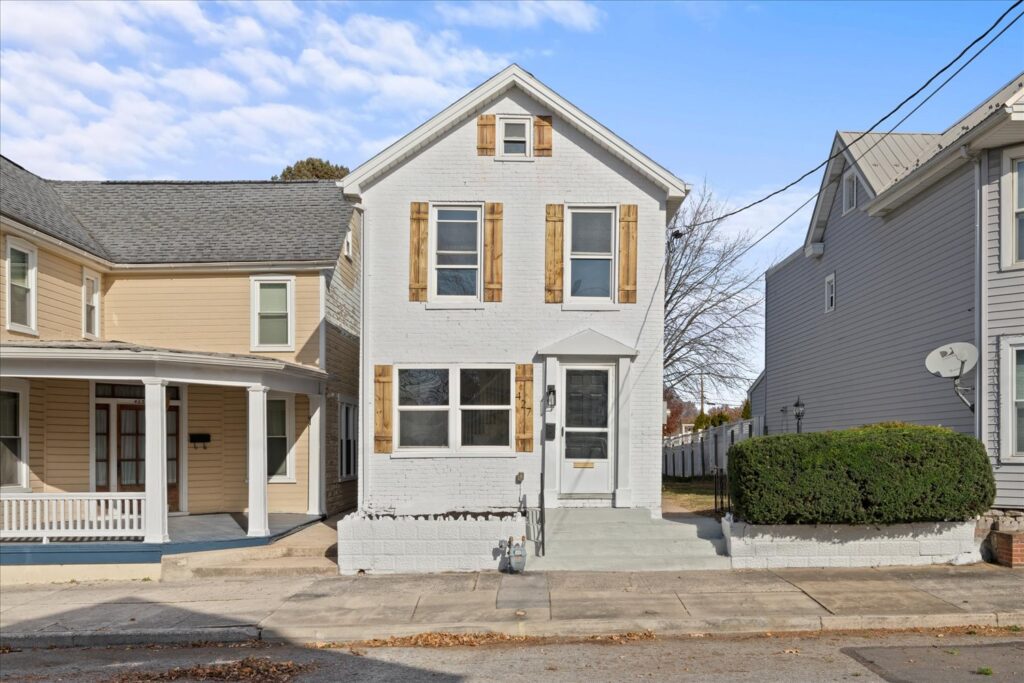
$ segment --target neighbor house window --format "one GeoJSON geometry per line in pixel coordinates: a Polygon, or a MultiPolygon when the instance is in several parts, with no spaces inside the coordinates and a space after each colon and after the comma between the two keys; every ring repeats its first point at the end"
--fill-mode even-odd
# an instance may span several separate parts
{"type": "Polygon", "coordinates": [[[1013,382],[1012,393],[1013,397],[1012,418],[1012,425],[1014,449],[1014,455],[1024,455],[1024,348],[1015,348],[1014,353],[1013,382]]]}
{"type": "Polygon", "coordinates": [[[825,284],[825,294],[826,312],[831,312],[835,310],[836,296],[835,273],[832,273],[826,277],[825,284]]]}
{"type": "Polygon", "coordinates": [[[1013,254],[1015,262],[1024,262],[1024,159],[1015,159],[1013,163],[1014,180],[1013,184],[1014,190],[1012,223],[1014,236],[1013,254]]]}
{"type": "Polygon", "coordinates": [[[293,399],[289,396],[270,394],[266,401],[267,466],[269,482],[294,482],[294,459],[292,455],[294,412],[293,399]]]}
{"type": "Polygon", "coordinates": [[[87,337],[99,337],[100,295],[99,291],[100,285],[100,279],[98,275],[87,271],[83,271],[83,335],[87,337]]]}
{"type": "Polygon", "coordinates": [[[349,403],[340,403],[338,415],[339,470],[338,475],[340,481],[357,477],[358,457],[357,434],[358,430],[357,407],[349,403]]]}
{"type": "Polygon", "coordinates": [[[603,300],[611,301],[613,297],[613,288],[615,233],[615,210],[610,208],[570,208],[569,228],[566,232],[567,247],[565,251],[567,261],[566,268],[570,278],[569,298],[588,301],[603,300]]]}
{"type": "Polygon", "coordinates": [[[399,449],[426,449],[507,450],[512,448],[513,390],[512,369],[508,367],[400,369],[397,373],[399,398],[397,408],[399,449]]]}
{"type": "Polygon", "coordinates": [[[27,488],[28,434],[28,383],[17,380],[6,380],[0,387],[0,488],[27,488]]]}
{"type": "Polygon", "coordinates": [[[499,129],[501,136],[501,157],[518,157],[525,158],[530,155],[530,137],[532,130],[530,117],[507,116],[498,118],[499,129]]]}
{"type": "Polygon", "coordinates": [[[252,324],[252,336],[251,345],[253,351],[290,351],[294,349],[294,278],[290,276],[260,276],[252,278],[252,324]]]}
{"type": "Polygon", "coordinates": [[[843,215],[857,207],[857,175],[852,171],[847,171],[843,178],[842,184],[843,184],[842,198],[843,204],[843,215]]]}
{"type": "Polygon", "coordinates": [[[7,276],[7,328],[13,331],[36,335],[37,293],[36,289],[37,271],[37,250],[29,244],[8,236],[6,254],[7,276]]]}
{"type": "Polygon", "coordinates": [[[342,255],[351,260],[353,257],[353,232],[351,228],[346,233],[342,247],[342,255]]]}
{"type": "Polygon", "coordinates": [[[435,225],[433,245],[434,251],[434,276],[433,280],[434,294],[437,298],[470,300],[479,298],[480,247],[481,235],[480,207],[435,207],[434,221],[435,225]]]}

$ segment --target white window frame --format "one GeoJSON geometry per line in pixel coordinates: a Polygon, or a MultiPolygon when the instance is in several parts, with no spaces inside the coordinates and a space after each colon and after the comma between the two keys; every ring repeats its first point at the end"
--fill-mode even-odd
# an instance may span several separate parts
{"type": "Polygon", "coordinates": [[[1012,459],[1016,461],[1024,460],[1024,452],[1016,452],[1015,447],[1017,435],[1015,421],[1015,398],[1016,394],[1015,361],[1015,353],[1019,350],[1024,350],[1024,335],[1004,336],[1000,339],[999,369],[1000,429],[999,437],[1000,456],[1005,459],[1012,459]]]}
{"type": "MultiPolygon", "coordinates": [[[[392,381],[395,391],[393,403],[394,447],[391,457],[434,457],[443,456],[466,457],[515,457],[515,363],[472,363],[462,364],[406,363],[394,365],[392,381]],[[461,442],[461,392],[460,371],[475,369],[506,370],[509,374],[510,395],[509,400],[509,444],[500,446],[463,446],[461,442]],[[400,446],[400,411],[441,410],[443,406],[399,406],[400,396],[399,371],[410,369],[447,370],[449,385],[448,403],[446,409],[448,413],[448,447],[416,447],[400,446]]],[[[503,410],[506,406],[473,406],[470,410],[503,410]]]]}
{"type": "Polygon", "coordinates": [[[825,312],[827,313],[835,311],[836,301],[836,291],[835,272],[831,272],[825,279],[825,312]]]}
{"type": "Polygon", "coordinates": [[[350,226],[344,238],[342,248],[342,255],[351,261],[353,258],[353,231],[350,226]]]}
{"type": "MultiPolygon", "coordinates": [[[[565,206],[567,214],[563,231],[563,278],[564,300],[565,304],[616,304],[618,291],[618,231],[619,219],[617,206],[602,204],[574,204],[565,206]],[[572,260],[574,255],[572,251],[572,216],[576,213],[611,213],[611,234],[609,286],[609,294],[608,298],[572,295],[572,260]]],[[[605,258],[602,254],[582,252],[577,257],[590,259],[605,258]]]]}
{"type": "Polygon", "coordinates": [[[18,427],[22,450],[18,471],[18,483],[0,487],[0,491],[11,493],[18,492],[30,492],[29,477],[30,444],[29,421],[30,408],[29,404],[30,394],[30,383],[26,380],[11,378],[2,378],[0,382],[0,390],[18,394],[19,423],[18,427]]]}
{"type": "Polygon", "coordinates": [[[842,215],[845,215],[857,208],[857,194],[858,178],[857,174],[853,169],[849,169],[842,175],[842,215]]]}
{"type": "Polygon", "coordinates": [[[88,339],[99,339],[101,336],[101,296],[100,292],[101,282],[101,278],[99,274],[83,267],[82,276],[82,307],[83,319],[82,336],[88,339]],[[94,317],[94,332],[88,332],[89,315],[88,310],[89,303],[88,296],[88,284],[90,281],[94,282],[94,309],[93,313],[94,317]]]}
{"type": "Polygon", "coordinates": [[[496,158],[500,160],[532,160],[533,154],[533,119],[531,115],[516,114],[496,115],[496,158]],[[524,123],[524,134],[525,150],[523,154],[505,153],[505,138],[504,127],[506,123],[524,123]]]}
{"type": "Polygon", "coordinates": [[[358,478],[359,443],[359,436],[358,407],[356,403],[345,401],[339,401],[337,417],[338,435],[338,458],[337,479],[340,483],[358,478]],[[346,441],[351,442],[352,446],[352,452],[351,467],[347,469],[345,465],[344,448],[346,441]]]}
{"type": "Polygon", "coordinates": [[[428,238],[429,248],[429,292],[428,301],[436,303],[478,303],[482,301],[484,256],[483,234],[484,222],[484,202],[466,202],[464,203],[439,203],[430,205],[429,234],[428,238]],[[440,210],[473,210],[477,212],[477,271],[476,294],[471,296],[441,295],[437,294],[437,276],[439,268],[456,268],[460,266],[439,266],[437,262],[437,246],[439,235],[437,215],[440,210]]]}
{"type": "MultiPolygon", "coordinates": [[[[286,463],[286,475],[270,475],[269,470],[269,459],[267,464],[268,470],[268,484],[296,484],[295,468],[296,452],[294,395],[286,392],[268,392],[266,401],[285,401],[287,450],[286,463]]],[[[264,439],[268,439],[270,435],[265,433],[264,439]]],[[[267,448],[267,458],[269,458],[269,448],[267,448]]],[[[269,412],[269,406],[265,409],[269,412]]]]}
{"type": "Polygon", "coordinates": [[[30,335],[38,336],[37,324],[38,282],[38,249],[32,244],[7,234],[5,251],[6,283],[6,326],[9,331],[30,335]],[[11,317],[12,301],[12,284],[11,253],[13,249],[28,255],[28,270],[27,277],[30,289],[28,303],[28,324],[13,322],[11,317]]]}
{"type": "Polygon", "coordinates": [[[1000,221],[1000,265],[1002,270],[1024,269],[1024,260],[1017,259],[1017,252],[1019,248],[1016,235],[1016,217],[1022,211],[1017,209],[1017,202],[1021,199],[1017,195],[1016,163],[1024,160],[1024,146],[1018,146],[1004,150],[1002,157],[1002,171],[1000,181],[1001,214],[1000,221]]]}
{"type": "Polygon", "coordinates": [[[251,351],[294,351],[295,341],[295,277],[290,275],[259,275],[250,277],[251,301],[251,351]],[[261,344],[259,340],[259,299],[260,285],[269,283],[284,283],[287,287],[286,297],[288,309],[288,340],[286,344],[261,344]]]}

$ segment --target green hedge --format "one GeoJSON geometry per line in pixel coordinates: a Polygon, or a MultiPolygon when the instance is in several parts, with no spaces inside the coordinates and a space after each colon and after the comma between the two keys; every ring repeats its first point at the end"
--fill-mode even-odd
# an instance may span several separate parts
{"type": "Polygon", "coordinates": [[[917,522],[967,520],[990,509],[995,493],[992,471],[983,445],[978,440],[945,428],[888,423],[841,431],[759,437],[737,443],[729,449],[728,470],[734,515],[753,524],[887,524],[917,522]]]}

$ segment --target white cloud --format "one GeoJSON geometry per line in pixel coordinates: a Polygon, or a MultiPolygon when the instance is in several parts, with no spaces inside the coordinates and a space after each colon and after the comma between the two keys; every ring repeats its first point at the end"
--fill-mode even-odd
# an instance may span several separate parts
{"type": "Polygon", "coordinates": [[[280,55],[266,49],[247,47],[242,49],[227,50],[222,56],[223,60],[238,72],[245,76],[256,90],[268,96],[280,96],[286,93],[291,85],[306,83],[306,76],[303,69],[286,56],[280,55]]]}
{"type": "Polygon", "coordinates": [[[35,51],[49,53],[67,52],[90,53],[111,44],[138,51],[144,48],[148,41],[146,34],[130,22],[139,16],[138,7],[122,2],[85,3],[79,2],[26,2],[15,0],[0,1],[0,38],[5,46],[14,45],[29,47],[35,51]]]}
{"type": "Polygon", "coordinates": [[[206,68],[171,69],[160,80],[160,84],[180,93],[194,103],[240,103],[246,99],[246,89],[236,81],[225,75],[206,68]]]}
{"type": "Polygon", "coordinates": [[[569,29],[580,31],[594,31],[601,22],[601,11],[593,4],[579,0],[519,0],[504,2],[490,1],[460,2],[440,2],[436,4],[436,9],[445,20],[453,24],[509,29],[524,27],[536,27],[547,20],[569,29]]]}

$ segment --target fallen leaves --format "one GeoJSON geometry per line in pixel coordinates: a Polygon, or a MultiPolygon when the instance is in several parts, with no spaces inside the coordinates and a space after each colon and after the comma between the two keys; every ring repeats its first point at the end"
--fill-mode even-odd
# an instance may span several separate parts
{"type": "Polygon", "coordinates": [[[142,671],[132,671],[124,673],[112,679],[112,683],[143,683],[187,680],[196,681],[227,681],[249,683],[288,683],[298,675],[311,669],[311,664],[299,664],[291,660],[277,661],[268,658],[251,656],[236,661],[188,667],[176,667],[162,672],[142,671]]]}
{"type": "Polygon", "coordinates": [[[607,635],[596,635],[578,638],[513,635],[504,633],[490,632],[466,633],[442,632],[429,632],[406,636],[400,636],[345,643],[322,642],[310,646],[319,649],[392,648],[429,648],[474,647],[503,644],[533,644],[581,642],[619,644],[650,640],[657,638],[653,631],[638,631],[607,635]]]}

